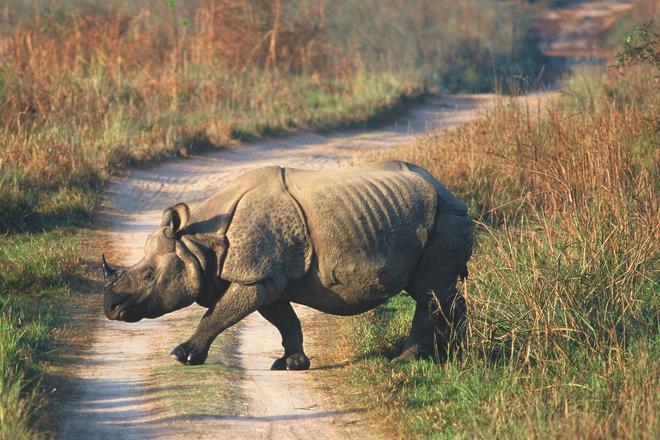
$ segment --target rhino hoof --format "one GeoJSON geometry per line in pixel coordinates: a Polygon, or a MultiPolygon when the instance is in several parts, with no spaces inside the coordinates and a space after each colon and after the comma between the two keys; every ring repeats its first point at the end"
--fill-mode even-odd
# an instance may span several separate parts
{"type": "Polygon", "coordinates": [[[185,347],[185,344],[180,344],[171,351],[171,356],[178,361],[185,364],[186,362],[187,356],[187,352],[185,347]]]}
{"type": "Polygon", "coordinates": [[[207,351],[201,352],[194,349],[192,345],[188,342],[184,342],[176,347],[171,351],[171,356],[178,361],[186,365],[197,365],[204,364],[207,356],[207,351]]]}
{"type": "Polygon", "coordinates": [[[397,356],[390,361],[392,365],[396,365],[396,366],[405,364],[411,361],[415,360],[415,358],[410,358],[401,356],[397,356]]]}
{"type": "Polygon", "coordinates": [[[271,365],[271,370],[305,370],[309,369],[310,365],[310,361],[308,357],[303,353],[297,353],[292,355],[286,356],[279,358],[271,365]]]}
{"type": "Polygon", "coordinates": [[[301,353],[297,353],[290,356],[286,360],[286,366],[288,370],[308,370],[310,366],[310,360],[305,354],[301,353]]]}
{"type": "Polygon", "coordinates": [[[287,356],[283,356],[275,360],[270,368],[272,370],[309,370],[309,358],[303,353],[297,353],[287,356]]]}
{"type": "Polygon", "coordinates": [[[277,359],[276,359],[272,365],[270,370],[285,370],[286,368],[286,357],[281,357],[277,359]]]}
{"type": "Polygon", "coordinates": [[[398,356],[392,359],[391,362],[394,365],[400,365],[405,364],[412,361],[418,360],[429,359],[433,359],[433,355],[430,351],[416,347],[410,347],[398,356]]]}

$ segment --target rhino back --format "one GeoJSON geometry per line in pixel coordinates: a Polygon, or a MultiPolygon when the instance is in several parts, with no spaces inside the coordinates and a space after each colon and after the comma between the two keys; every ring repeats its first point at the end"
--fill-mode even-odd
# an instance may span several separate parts
{"type": "Polygon", "coordinates": [[[428,239],[428,235],[433,225],[436,210],[437,196],[433,185],[417,173],[410,171],[402,162],[387,162],[344,169],[316,172],[286,169],[286,183],[290,192],[302,207],[305,215],[319,266],[319,276],[322,283],[339,291],[342,285],[356,294],[372,297],[381,293],[405,287],[428,239]]]}
{"type": "Polygon", "coordinates": [[[434,178],[430,173],[414,164],[406,163],[402,163],[407,169],[421,176],[433,186],[436,191],[438,198],[438,211],[458,215],[467,215],[467,208],[463,202],[452,193],[441,183],[434,178]]]}
{"type": "Polygon", "coordinates": [[[220,280],[253,283],[274,276],[285,276],[294,279],[302,276],[310,265],[311,251],[306,228],[297,206],[282,184],[282,168],[274,166],[261,168],[241,175],[195,207],[191,213],[191,222],[185,230],[186,244],[192,248],[198,248],[196,253],[204,269],[212,271],[220,280]]]}

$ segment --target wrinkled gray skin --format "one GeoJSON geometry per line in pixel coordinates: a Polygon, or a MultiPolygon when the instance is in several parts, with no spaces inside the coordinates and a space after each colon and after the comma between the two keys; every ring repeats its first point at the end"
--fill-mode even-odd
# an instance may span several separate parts
{"type": "Polygon", "coordinates": [[[466,264],[472,249],[472,226],[464,205],[428,173],[415,165],[399,162],[383,162],[339,170],[313,171],[268,167],[245,174],[192,210],[180,203],[164,211],[161,226],[147,238],[144,257],[134,266],[124,271],[114,270],[103,261],[106,283],[104,308],[108,319],[136,322],[143,318],[155,318],[196,302],[208,308],[192,337],[172,350],[172,355],[180,362],[190,365],[204,363],[211,343],[219,334],[256,310],[281,332],[284,355],[273,363],[272,369],[308,369],[310,364],[303,350],[303,338],[300,323],[291,305],[296,302],[335,315],[355,315],[371,309],[403,290],[417,302],[411,330],[398,360],[406,360],[427,356],[437,348],[445,351],[450,340],[460,340],[464,332],[465,302],[456,289],[457,277],[467,275],[466,264]]]}

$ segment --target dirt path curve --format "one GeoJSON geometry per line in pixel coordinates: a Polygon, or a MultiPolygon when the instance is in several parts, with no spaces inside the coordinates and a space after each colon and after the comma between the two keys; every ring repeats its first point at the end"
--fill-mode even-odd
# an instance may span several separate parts
{"type": "MultiPolygon", "coordinates": [[[[239,387],[243,405],[235,410],[222,412],[212,407],[183,414],[172,409],[159,392],[163,385],[154,379],[153,372],[164,364],[182,369],[167,354],[176,343],[187,339],[203,309],[194,306],[157,319],[130,324],[105,320],[99,310],[95,339],[74,372],[79,391],[64,412],[71,415],[62,426],[60,438],[173,438],[187,436],[192,432],[199,437],[214,438],[221,434],[234,438],[303,438],[326,439],[353,438],[359,430],[359,438],[380,437],[377,433],[362,426],[360,408],[338,408],[314,391],[311,385],[318,377],[318,370],[303,372],[271,372],[268,368],[281,351],[279,333],[256,313],[240,323],[237,352],[243,379],[237,384],[223,385],[239,387]]],[[[145,238],[159,223],[162,209],[179,201],[197,202],[247,170],[268,165],[279,165],[309,169],[330,168],[349,163],[359,152],[376,148],[385,148],[423,133],[429,128],[449,127],[473,119],[492,102],[492,96],[473,96],[434,99],[414,109],[395,123],[379,129],[328,135],[306,133],[167,162],[148,168],[134,170],[131,175],[112,184],[107,193],[108,203],[103,215],[107,228],[112,261],[126,265],[134,264],[142,255],[145,238]]],[[[296,307],[304,329],[312,327],[316,311],[302,307],[296,307]]],[[[315,363],[311,351],[313,369],[323,366],[315,363]]],[[[208,362],[227,363],[210,357],[208,362]]]]}
{"type": "Polygon", "coordinates": [[[631,9],[633,3],[629,0],[600,0],[596,1],[570,4],[565,7],[547,10],[537,18],[536,27],[540,37],[539,48],[546,58],[544,71],[542,77],[546,84],[554,88],[559,87],[562,76],[581,65],[604,65],[611,50],[606,47],[607,38],[616,22],[617,17],[631,9]]]}

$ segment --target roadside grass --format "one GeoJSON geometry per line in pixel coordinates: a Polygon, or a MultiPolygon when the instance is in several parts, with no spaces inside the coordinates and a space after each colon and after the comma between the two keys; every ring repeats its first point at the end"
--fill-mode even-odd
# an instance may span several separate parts
{"type": "Polygon", "coordinates": [[[34,438],[37,433],[32,427],[40,415],[39,408],[47,397],[39,392],[40,372],[52,349],[53,327],[60,325],[67,308],[64,300],[68,293],[65,273],[71,271],[76,261],[75,252],[79,239],[67,231],[58,230],[47,233],[39,234],[24,233],[1,238],[0,257],[0,342],[0,439],[34,438]]]}
{"type": "Polygon", "coordinates": [[[477,242],[470,266],[470,278],[460,287],[468,302],[469,326],[466,347],[443,364],[420,360],[401,366],[391,365],[388,360],[403,344],[415,305],[405,295],[352,321],[342,332],[346,348],[357,361],[350,369],[353,392],[378,412],[401,436],[427,438],[654,438],[659,430],[657,417],[660,368],[660,283],[658,279],[660,224],[660,205],[658,197],[660,134],[657,116],[660,112],[656,66],[634,66],[601,74],[591,70],[574,74],[561,96],[540,106],[532,101],[502,101],[493,114],[452,131],[434,134],[413,144],[374,155],[373,159],[404,159],[428,169],[467,203],[477,225],[477,242]]]}

